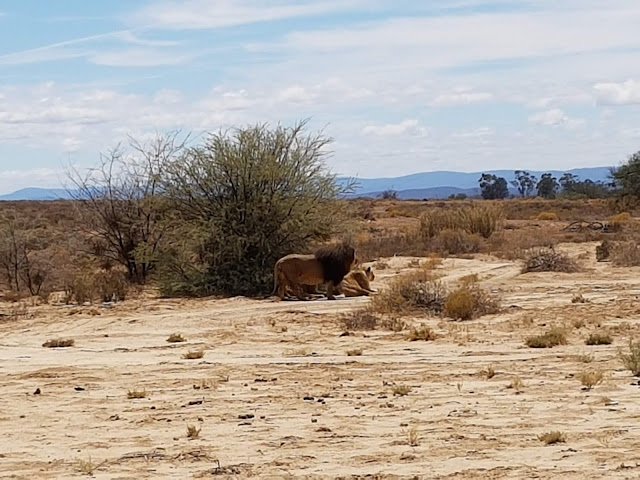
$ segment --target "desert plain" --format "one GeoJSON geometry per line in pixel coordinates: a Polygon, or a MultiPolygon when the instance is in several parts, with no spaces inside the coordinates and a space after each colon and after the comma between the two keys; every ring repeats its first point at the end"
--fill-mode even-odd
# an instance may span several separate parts
{"type": "MultiPolygon", "coordinates": [[[[361,308],[371,300],[367,297],[293,301],[242,298],[162,299],[144,295],[111,305],[74,306],[48,305],[3,306],[0,330],[0,477],[22,479],[77,478],[116,479],[169,478],[441,478],[445,479],[506,478],[628,479],[640,476],[640,383],[622,363],[619,354],[638,333],[640,268],[617,268],[595,258],[596,242],[558,244],[557,248],[580,261],[579,273],[521,273],[521,262],[479,254],[466,258],[447,258],[432,268],[448,286],[476,273],[479,286],[500,298],[501,312],[462,322],[422,314],[405,317],[406,326],[426,324],[438,335],[431,341],[409,341],[406,332],[381,329],[346,332],[340,315],[361,308]],[[555,325],[567,330],[567,344],[548,348],[528,348],[524,340],[555,325]],[[590,333],[604,331],[614,339],[610,345],[585,345],[590,333]],[[580,375],[590,371],[603,374],[593,388],[583,386],[580,375]],[[44,348],[44,341],[73,338],[72,347],[44,348]],[[559,433],[559,442],[545,442],[545,433],[559,433]],[[171,334],[180,334],[184,342],[167,343],[171,334]],[[202,358],[184,359],[187,352],[203,352],[202,358]]],[[[383,291],[395,277],[419,267],[420,259],[398,256],[373,262],[376,275],[373,287],[383,291]]]]}

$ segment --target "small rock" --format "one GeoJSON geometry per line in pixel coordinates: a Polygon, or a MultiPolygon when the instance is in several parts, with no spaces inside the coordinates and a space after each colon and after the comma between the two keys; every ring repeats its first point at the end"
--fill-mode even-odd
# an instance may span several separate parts
{"type": "Polygon", "coordinates": [[[41,393],[41,389],[39,388],[37,388],[33,394],[34,395],[40,395],[41,393]]]}
{"type": "Polygon", "coordinates": [[[317,418],[312,418],[311,421],[313,423],[317,423],[317,418]]]}
{"type": "Polygon", "coordinates": [[[308,401],[313,401],[314,399],[315,398],[310,396],[307,396],[303,397],[303,400],[308,401]]]}
{"type": "Polygon", "coordinates": [[[245,415],[240,415],[239,414],[238,419],[250,419],[254,418],[254,415],[252,414],[243,414],[245,415]]]}
{"type": "Polygon", "coordinates": [[[73,388],[76,390],[74,391],[85,391],[85,389],[86,388],[77,386],[73,388]]]}

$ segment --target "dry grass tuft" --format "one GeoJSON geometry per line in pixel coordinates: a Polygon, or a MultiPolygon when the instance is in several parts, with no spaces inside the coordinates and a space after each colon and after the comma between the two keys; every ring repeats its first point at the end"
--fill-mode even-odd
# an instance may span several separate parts
{"type": "Polygon", "coordinates": [[[300,348],[296,349],[289,349],[285,351],[284,351],[283,355],[288,357],[305,356],[309,356],[311,352],[308,348],[300,348]]]}
{"type": "Polygon", "coordinates": [[[588,371],[584,371],[579,374],[577,378],[581,381],[582,385],[588,390],[590,390],[594,387],[602,382],[604,378],[604,373],[600,370],[590,370],[588,371]]]}
{"type": "Polygon", "coordinates": [[[189,351],[181,357],[184,359],[192,360],[196,359],[200,359],[203,358],[205,351],[202,349],[195,351],[189,351]]]}
{"type": "Polygon", "coordinates": [[[132,390],[128,391],[127,396],[128,399],[140,399],[145,398],[149,395],[148,394],[145,388],[144,390],[132,390]]]}
{"type": "Polygon", "coordinates": [[[583,363],[592,363],[595,359],[594,355],[590,353],[588,354],[581,354],[576,356],[575,358],[578,362],[583,363]]]}
{"type": "Polygon", "coordinates": [[[445,255],[463,255],[476,253],[480,252],[483,243],[482,238],[476,234],[471,234],[461,230],[445,229],[440,232],[430,243],[430,249],[434,251],[440,252],[445,255]]]}
{"type": "Polygon", "coordinates": [[[410,386],[404,385],[396,385],[392,387],[392,392],[394,396],[404,396],[408,395],[411,391],[412,390],[410,386]]]}
{"type": "Polygon", "coordinates": [[[626,241],[622,242],[619,242],[613,245],[610,256],[612,264],[619,267],[629,267],[640,266],[640,247],[636,241],[626,241]]]}
{"type": "Polygon", "coordinates": [[[202,429],[202,427],[198,428],[195,426],[191,425],[187,425],[187,438],[192,439],[198,438],[202,429]]]}
{"type": "Polygon", "coordinates": [[[88,460],[84,460],[80,459],[76,460],[76,471],[79,473],[92,476],[99,465],[94,463],[90,456],[88,460]]]}
{"type": "Polygon", "coordinates": [[[610,345],[613,341],[612,337],[608,334],[600,333],[593,333],[585,340],[585,344],[590,346],[599,345],[610,345]]]}
{"type": "Polygon", "coordinates": [[[408,431],[408,444],[413,447],[419,446],[420,442],[419,432],[418,431],[416,427],[412,428],[408,431]]]}
{"type": "Polygon", "coordinates": [[[437,339],[437,334],[429,327],[423,324],[417,327],[412,327],[407,335],[407,340],[412,341],[431,341],[437,339]]]}
{"type": "Polygon", "coordinates": [[[472,204],[461,208],[441,209],[432,209],[426,213],[421,218],[420,231],[423,237],[429,239],[436,237],[445,230],[460,230],[472,235],[478,235],[485,238],[491,237],[493,233],[502,228],[504,217],[501,206],[493,204],[472,204]]]}
{"type": "Polygon", "coordinates": [[[552,247],[548,248],[537,248],[530,251],[525,255],[525,261],[522,269],[522,273],[537,272],[552,272],[571,273],[578,272],[580,269],[576,262],[565,254],[557,251],[552,247]]]}
{"type": "Polygon", "coordinates": [[[481,373],[488,379],[489,379],[493,378],[496,374],[495,370],[492,365],[489,365],[486,370],[485,370],[481,373]]]}
{"type": "Polygon", "coordinates": [[[167,342],[172,343],[178,343],[185,342],[186,340],[181,334],[175,333],[173,334],[171,334],[166,340],[167,342]]]}
{"type": "Polygon", "coordinates": [[[459,279],[460,283],[464,286],[472,285],[477,283],[481,280],[477,272],[472,274],[466,275],[462,277],[459,279]]]}
{"type": "Polygon", "coordinates": [[[611,253],[613,246],[612,242],[605,238],[601,243],[601,244],[596,246],[596,258],[597,262],[601,262],[606,261],[610,259],[611,253]]]}
{"type": "Polygon", "coordinates": [[[468,284],[456,290],[455,290],[448,295],[444,305],[444,314],[456,320],[468,320],[488,314],[494,314],[499,312],[499,301],[490,295],[484,290],[473,284],[468,284]]]}
{"type": "Polygon", "coordinates": [[[566,333],[564,329],[558,327],[554,327],[547,332],[541,335],[529,337],[525,340],[526,345],[531,348],[550,348],[561,345],[566,345],[567,343],[566,333]]]}
{"type": "Polygon", "coordinates": [[[544,221],[554,221],[558,220],[558,217],[557,213],[550,211],[544,211],[539,213],[536,217],[537,220],[544,221]]]}
{"type": "Polygon", "coordinates": [[[507,388],[514,389],[518,394],[522,391],[524,387],[524,383],[520,377],[516,375],[517,376],[513,376],[510,383],[507,387],[507,388]]]}
{"type": "Polygon", "coordinates": [[[571,302],[574,304],[580,303],[583,304],[585,303],[589,303],[589,300],[582,295],[583,294],[579,294],[574,296],[573,295],[571,302]]]}
{"type": "Polygon", "coordinates": [[[49,340],[43,343],[42,346],[46,348],[61,348],[70,347],[74,346],[75,342],[73,339],[52,339],[54,340],[49,340]]]}
{"type": "Polygon", "coordinates": [[[406,329],[407,325],[405,321],[395,316],[389,316],[391,317],[386,317],[382,319],[379,325],[381,329],[392,331],[397,333],[402,331],[406,329]]]}
{"type": "Polygon", "coordinates": [[[557,431],[552,431],[538,436],[538,439],[546,445],[550,445],[560,443],[566,443],[566,436],[563,432],[557,431]]]}
{"type": "Polygon", "coordinates": [[[622,350],[619,350],[619,355],[625,367],[631,371],[634,376],[640,376],[640,341],[636,342],[630,339],[629,346],[629,353],[627,354],[623,353],[622,350]]]}
{"type": "Polygon", "coordinates": [[[339,318],[339,320],[344,329],[348,331],[369,330],[375,330],[381,317],[368,308],[367,307],[342,314],[339,318]]]}
{"type": "Polygon", "coordinates": [[[395,279],[388,288],[373,297],[370,304],[373,311],[382,314],[403,314],[413,312],[422,312],[439,315],[443,310],[447,292],[446,287],[433,276],[428,270],[422,269],[405,274],[395,279]]]}

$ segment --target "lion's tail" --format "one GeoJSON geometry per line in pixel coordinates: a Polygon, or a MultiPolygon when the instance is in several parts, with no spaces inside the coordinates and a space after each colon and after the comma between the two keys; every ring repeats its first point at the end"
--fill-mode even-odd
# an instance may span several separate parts
{"type": "Polygon", "coordinates": [[[279,267],[279,262],[276,262],[275,266],[274,267],[274,287],[272,292],[271,293],[268,298],[276,295],[279,285],[279,281],[278,277],[279,277],[278,273],[279,267]]]}

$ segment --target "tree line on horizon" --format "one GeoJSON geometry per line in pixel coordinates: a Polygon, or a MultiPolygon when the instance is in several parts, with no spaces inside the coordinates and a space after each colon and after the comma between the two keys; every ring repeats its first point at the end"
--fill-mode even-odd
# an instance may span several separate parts
{"type": "Polygon", "coordinates": [[[558,179],[550,173],[544,173],[539,178],[525,170],[515,170],[514,175],[514,180],[507,182],[506,178],[491,174],[484,173],[478,181],[482,198],[488,200],[505,199],[510,197],[509,183],[517,190],[518,196],[523,198],[534,196],[549,199],[560,197],[573,199],[590,198],[605,198],[613,195],[618,187],[616,173],[618,169],[613,169],[610,175],[611,181],[594,181],[590,179],[581,180],[577,175],[566,173],[558,179]]]}

